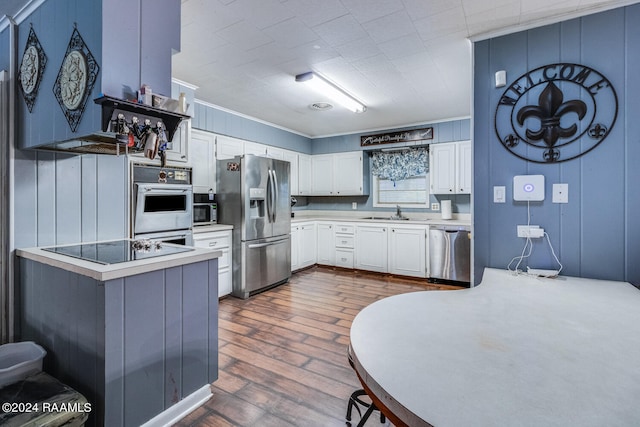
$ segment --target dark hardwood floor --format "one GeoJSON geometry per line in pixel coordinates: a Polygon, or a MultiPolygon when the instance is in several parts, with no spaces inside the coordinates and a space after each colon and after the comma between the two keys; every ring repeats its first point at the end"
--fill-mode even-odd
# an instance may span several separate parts
{"type": "MultiPolygon", "coordinates": [[[[345,415],[348,396],[360,385],[347,360],[347,349],[351,322],[357,313],[372,302],[391,295],[424,290],[456,289],[450,286],[431,284],[422,281],[320,267],[313,268],[293,274],[290,282],[244,300],[229,297],[220,301],[219,334],[219,379],[213,383],[213,397],[178,423],[177,427],[196,426],[245,426],[268,427],[300,426],[309,427],[345,426],[345,415]]],[[[378,417],[371,417],[366,426],[381,426],[378,417]]],[[[354,410],[353,425],[357,424],[359,417],[354,410]]]]}

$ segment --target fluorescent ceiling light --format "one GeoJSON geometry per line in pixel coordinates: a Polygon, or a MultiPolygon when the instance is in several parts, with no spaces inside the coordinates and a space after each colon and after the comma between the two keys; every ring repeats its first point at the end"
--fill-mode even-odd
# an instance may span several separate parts
{"type": "Polygon", "coordinates": [[[314,72],[307,72],[296,76],[295,78],[297,82],[303,82],[318,92],[328,97],[332,100],[340,104],[346,108],[356,113],[361,113],[366,111],[366,106],[335,85],[314,72]]]}

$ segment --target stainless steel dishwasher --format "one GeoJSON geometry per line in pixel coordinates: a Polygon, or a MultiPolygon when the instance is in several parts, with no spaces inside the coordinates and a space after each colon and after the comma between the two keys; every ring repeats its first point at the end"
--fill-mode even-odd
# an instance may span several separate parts
{"type": "Polygon", "coordinates": [[[465,282],[470,282],[470,232],[469,227],[463,226],[429,226],[429,269],[431,278],[450,280],[465,282]]]}

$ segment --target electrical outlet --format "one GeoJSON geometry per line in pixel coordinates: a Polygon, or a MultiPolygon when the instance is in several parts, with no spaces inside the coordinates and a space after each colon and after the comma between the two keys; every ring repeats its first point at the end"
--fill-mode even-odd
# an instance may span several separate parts
{"type": "Polygon", "coordinates": [[[353,210],[357,210],[357,202],[352,202],[352,208],[353,210]]]}
{"type": "Polygon", "coordinates": [[[543,229],[536,225],[517,225],[517,236],[523,238],[538,238],[543,237],[544,233],[544,229],[543,229]]]}
{"type": "Polygon", "coordinates": [[[440,204],[438,203],[431,203],[431,210],[435,211],[439,211],[440,209],[440,204]]]}

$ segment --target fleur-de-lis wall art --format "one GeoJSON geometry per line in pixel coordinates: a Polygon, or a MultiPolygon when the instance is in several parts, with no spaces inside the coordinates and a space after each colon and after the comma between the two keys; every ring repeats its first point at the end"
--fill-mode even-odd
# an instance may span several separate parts
{"type": "Polygon", "coordinates": [[[540,67],[521,76],[504,91],[498,102],[495,117],[495,130],[501,144],[514,155],[528,161],[539,163],[555,163],[571,160],[583,155],[592,150],[608,136],[616,120],[618,107],[617,96],[609,80],[600,73],[583,65],[560,63],[540,67]]]}

